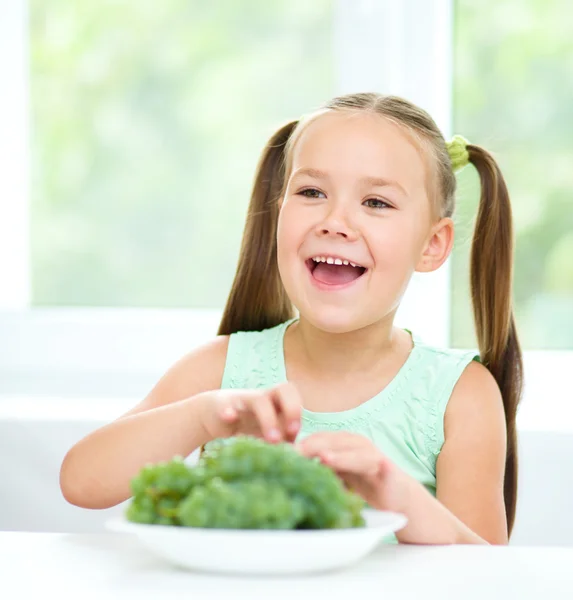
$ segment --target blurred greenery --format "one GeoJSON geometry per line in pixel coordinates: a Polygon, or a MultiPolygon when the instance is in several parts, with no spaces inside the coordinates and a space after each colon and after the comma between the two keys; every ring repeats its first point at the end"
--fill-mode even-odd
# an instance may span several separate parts
{"type": "MultiPolygon", "coordinates": [[[[266,140],[282,122],[314,108],[332,95],[334,72],[332,41],[334,3],[329,0],[256,0],[204,2],[193,0],[130,3],[113,0],[30,0],[31,72],[33,144],[32,221],[33,304],[37,305],[177,307],[222,307],[234,272],[245,213],[256,162],[266,140]]],[[[454,129],[491,150],[498,159],[512,194],[516,226],[515,306],[522,342],[529,348],[573,348],[573,119],[570,112],[573,95],[573,29],[567,16],[569,0],[455,1],[455,50],[454,129]]],[[[469,242],[478,199],[478,180],[471,167],[460,173],[456,243],[452,265],[452,343],[456,346],[475,346],[468,283],[469,242]]]]}
{"type": "MultiPolygon", "coordinates": [[[[570,0],[484,0],[480,3],[469,0],[455,0],[454,79],[454,131],[489,149],[497,159],[506,179],[512,200],[516,232],[514,298],[519,334],[525,348],[573,349],[573,22],[566,16],[570,14],[570,0]]],[[[479,183],[475,170],[468,168],[460,173],[457,212],[457,242],[452,263],[452,342],[454,346],[467,347],[475,345],[469,291],[469,248],[479,194],[479,183]]]]}
{"type": "Polygon", "coordinates": [[[242,227],[257,159],[268,137],[284,122],[314,108],[332,95],[332,4],[330,0],[246,0],[131,2],[112,0],[31,0],[32,184],[32,281],[34,305],[142,306],[147,307],[222,307],[235,269],[242,227]]]}

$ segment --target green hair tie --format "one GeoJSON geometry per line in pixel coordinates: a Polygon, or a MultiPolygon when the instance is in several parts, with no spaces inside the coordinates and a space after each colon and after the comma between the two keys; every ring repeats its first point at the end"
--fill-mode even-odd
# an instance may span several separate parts
{"type": "Polygon", "coordinates": [[[451,160],[453,172],[456,172],[462,169],[469,164],[469,153],[467,149],[468,141],[460,135],[455,135],[450,142],[446,142],[446,146],[451,160]]]}

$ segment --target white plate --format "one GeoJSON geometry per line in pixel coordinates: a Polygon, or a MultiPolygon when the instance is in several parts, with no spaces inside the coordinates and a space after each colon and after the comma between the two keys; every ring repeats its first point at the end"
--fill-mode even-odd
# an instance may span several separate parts
{"type": "Polygon", "coordinates": [[[403,528],[407,521],[405,515],[365,509],[366,526],[362,528],[319,530],[230,530],[135,524],[123,518],[116,518],[107,522],[106,526],[110,531],[134,533],[148,549],[172,563],[183,568],[214,572],[238,574],[289,574],[325,571],[346,567],[364,558],[387,536],[403,528]]]}

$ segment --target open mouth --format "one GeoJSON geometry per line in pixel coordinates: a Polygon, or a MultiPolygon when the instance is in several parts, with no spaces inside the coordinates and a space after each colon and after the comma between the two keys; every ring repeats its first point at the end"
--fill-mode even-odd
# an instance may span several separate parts
{"type": "Polygon", "coordinates": [[[309,259],[305,262],[314,279],[321,284],[331,286],[342,286],[353,282],[362,276],[368,269],[345,259],[332,257],[318,256],[309,259]]]}

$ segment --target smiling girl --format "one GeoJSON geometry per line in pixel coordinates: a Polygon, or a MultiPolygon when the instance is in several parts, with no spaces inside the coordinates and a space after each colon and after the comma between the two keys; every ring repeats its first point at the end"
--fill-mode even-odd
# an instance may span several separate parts
{"type": "Polygon", "coordinates": [[[365,93],[335,98],[316,112],[283,126],[270,138],[258,165],[237,271],[216,339],[179,360],[141,403],[115,421],[84,438],[68,452],[61,469],[61,488],[69,502],[89,508],[110,507],[129,497],[129,481],[144,464],[188,454],[212,439],[243,433],[292,442],[307,456],[318,456],[375,508],[405,513],[409,522],[396,536],[401,543],[507,543],[515,515],[517,480],[515,417],[521,391],[522,361],[512,310],[512,219],[508,192],[498,167],[489,152],[458,137],[448,144],[429,115],[402,98],[365,93]],[[414,272],[433,272],[446,262],[454,242],[455,171],[471,162],[480,174],[482,190],[471,255],[471,285],[479,354],[432,347],[411,332],[395,327],[394,317],[414,272]]]}

